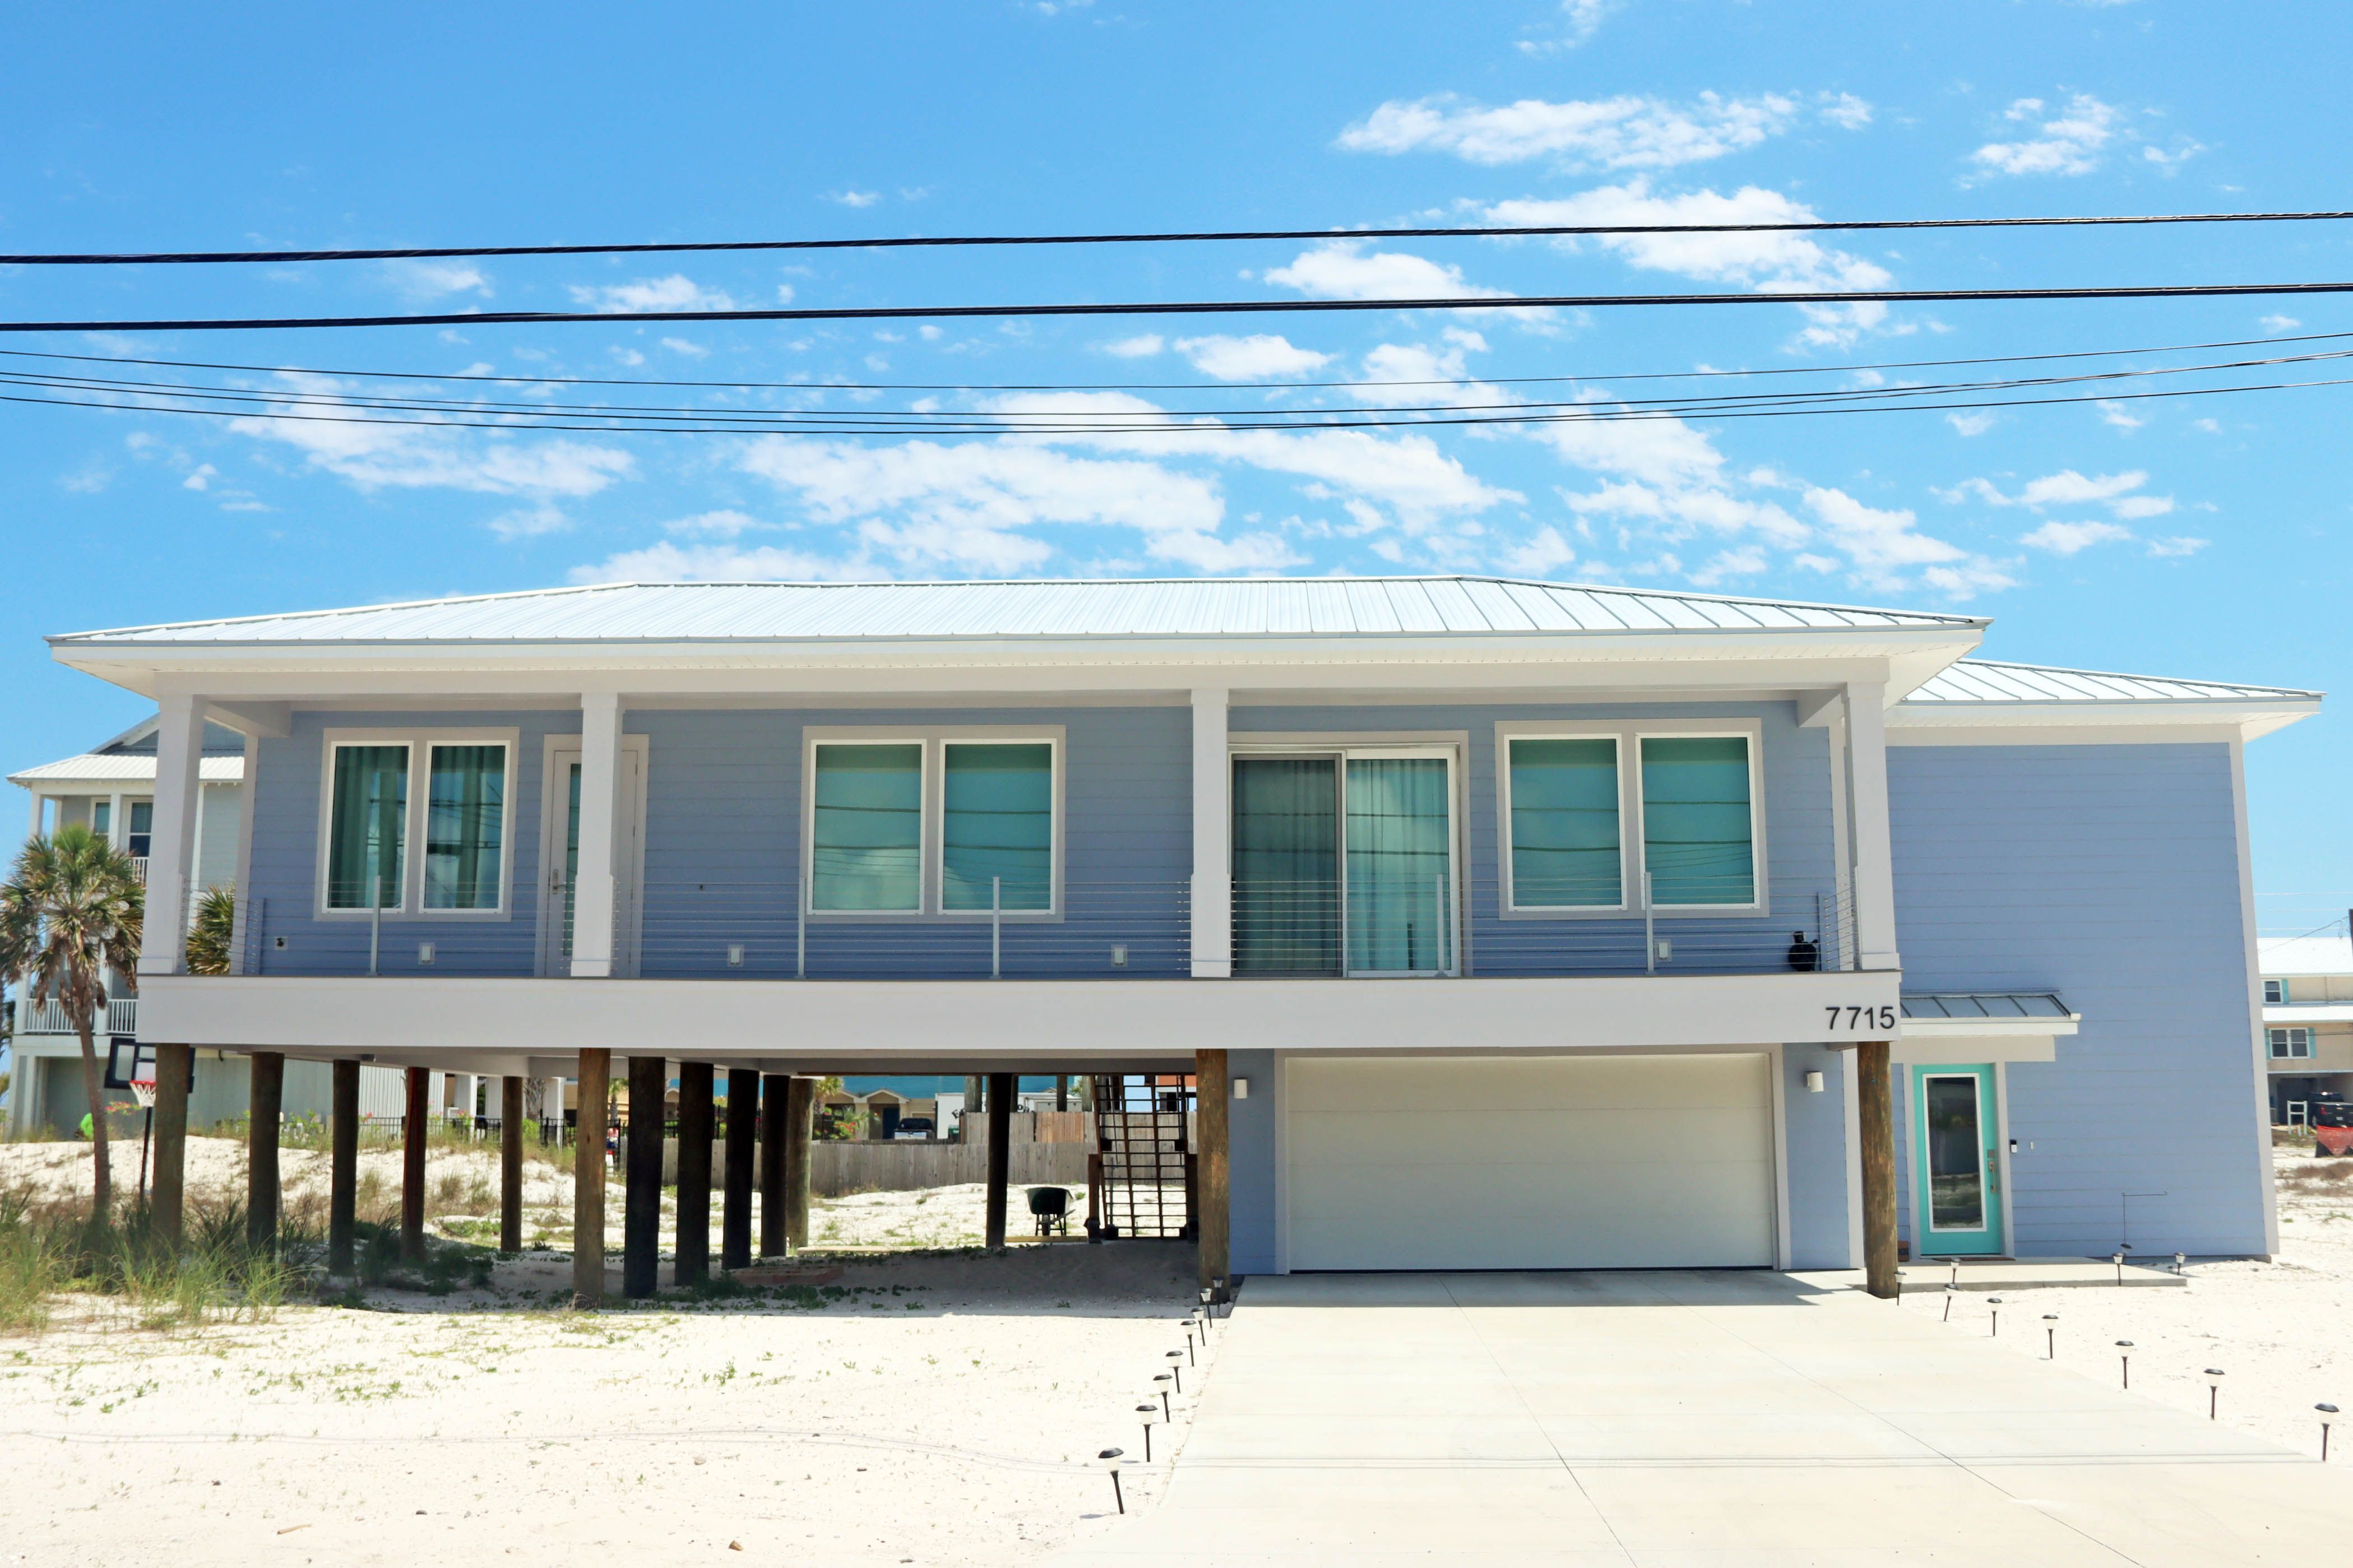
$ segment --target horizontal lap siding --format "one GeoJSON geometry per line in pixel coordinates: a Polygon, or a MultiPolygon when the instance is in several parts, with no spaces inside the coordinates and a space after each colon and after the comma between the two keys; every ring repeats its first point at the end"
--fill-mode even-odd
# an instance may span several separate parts
{"type": "Polygon", "coordinates": [[[1800,926],[1815,935],[1817,909],[1831,910],[1836,888],[1828,731],[1798,727],[1790,702],[1588,706],[1500,704],[1357,707],[1234,708],[1229,725],[1239,741],[1252,732],[1321,733],[1373,736],[1408,732],[1468,731],[1463,800],[1468,853],[1469,967],[1477,974],[1557,973],[1568,953],[1573,966],[1609,963],[1631,972],[1642,968],[1642,928],[1639,920],[1502,918],[1496,724],[1546,721],[1755,719],[1760,721],[1770,916],[1757,919],[1753,941],[1744,921],[1710,918],[1710,930],[1732,931],[1742,953],[1800,926]]]}
{"type": "MultiPolygon", "coordinates": [[[[470,710],[451,713],[297,713],[290,737],[260,741],[256,779],[248,891],[259,904],[259,971],[266,974],[352,974],[366,971],[371,924],[364,919],[314,919],[325,770],[323,733],[329,730],[519,730],[507,919],[385,918],[380,972],[448,974],[531,974],[535,964],[542,763],[545,735],[579,732],[577,711],[502,712],[470,710]],[[430,942],[437,948],[433,968],[419,971],[417,944],[430,942]]],[[[423,787],[423,758],[412,760],[411,794],[423,787]]]]}
{"type": "Polygon", "coordinates": [[[1888,759],[1900,943],[1907,991],[2052,989],[2084,1017],[2079,1035],[2057,1041],[2056,1061],[2007,1067],[2016,1250],[2024,1255],[2105,1255],[2120,1241],[2124,1193],[2162,1194],[2132,1199],[2132,1242],[2139,1252],[2255,1253],[2265,1250],[2264,1153],[2255,1135],[2255,1077],[2231,750],[2224,744],[1891,748],[1888,759]]]}

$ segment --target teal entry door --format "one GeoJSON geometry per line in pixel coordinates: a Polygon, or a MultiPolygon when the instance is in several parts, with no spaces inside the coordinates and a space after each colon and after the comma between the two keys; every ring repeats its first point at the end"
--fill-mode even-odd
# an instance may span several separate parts
{"type": "Polygon", "coordinates": [[[1915,1254],[1925,1258],[2006,1253],[2000,1186],[2000,1132],[1994,1069],[1989,1064],[1916,1067],[1913,1069],[1912,1123],[1914,1131],[1915,1254]]]}

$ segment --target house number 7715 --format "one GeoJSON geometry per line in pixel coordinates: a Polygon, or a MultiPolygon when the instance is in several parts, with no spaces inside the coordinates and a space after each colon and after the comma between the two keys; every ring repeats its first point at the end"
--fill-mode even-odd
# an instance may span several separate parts
{"type": "Polygon", "coordinates": [[[1860,1029],[1892,1030],[1895,1027],[1896,1010],[1893,1005],[1883,1005],[1878,1007],[1850,1005],[1827,1005],[1828,1027],[1834,1030],[1854,1031],[1860,1029]]]}

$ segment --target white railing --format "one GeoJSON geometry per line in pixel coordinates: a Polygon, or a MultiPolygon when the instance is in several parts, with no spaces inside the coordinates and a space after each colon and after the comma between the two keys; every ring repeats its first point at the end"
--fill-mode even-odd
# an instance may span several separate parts
{"type": "Polygon", "coordinates": [[[130,858],[135,879],[143,886],[148,882],[149,858],[142,856],[130,858]]]}
{"type": "MultiPolygon", "coordinates": [[[[75,1036],[77,1032],[64,1006],[52,999],[23,1005],[17,1025],[18,1033],[25,1036],[46,1035],[75,1036]]],[[[109,1001],[105,1016],[96,1032],[110,1035],[136,1035],[137,998],[118,998],[109,1001]]]]}

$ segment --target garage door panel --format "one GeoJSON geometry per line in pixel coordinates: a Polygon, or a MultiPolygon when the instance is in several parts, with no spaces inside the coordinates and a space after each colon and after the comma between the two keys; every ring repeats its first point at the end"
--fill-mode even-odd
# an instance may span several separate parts
{"type": "Polygon", "coordinates": [[[1284,1086],[1290,1264],[1294,1268],[1480,1268],[1769,1266],[1773,1260],[1773,1165],[1768,1058],[1749,1053],[1663,1057],[1293,1059],[1284,1086]]]}

